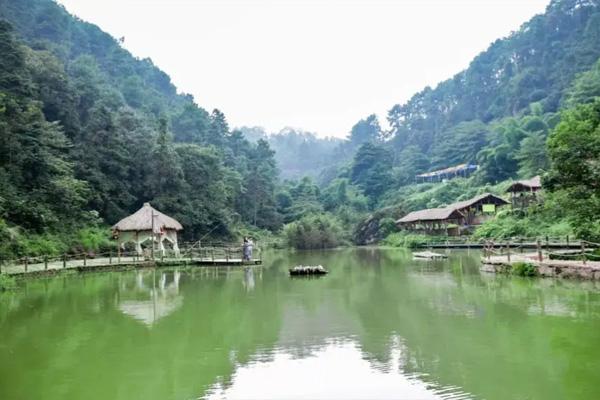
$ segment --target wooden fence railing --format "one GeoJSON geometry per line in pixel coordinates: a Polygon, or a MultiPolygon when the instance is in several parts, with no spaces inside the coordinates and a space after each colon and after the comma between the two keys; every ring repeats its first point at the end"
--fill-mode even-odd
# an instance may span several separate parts
{"type": "Polygon", "coordinates": [[[521,237],[501,238],[473,240],[469,237],[449,238],[433,238],[418,246],[423,248],[432,247],[445,247],[449,248],[458,247],[465,247],[484,248],[487,242],[492,242],[503,245],[510,244],[527,248],[536,248],[539,241],[544,248],[579,248],[582,242],[587,242],[589,247],[596,247],[590,242],[584,241],[568,236],[544,236],[542,237],[521,237]]]}
{"type": "MultiPolygon", "coordinates": [[[[154,259],[151,250],[145,249],[142,255],[134,251],[119,251],[115,250],[100,252],[67,253],[60,255],[46,255],[26,256],[9,260],[0,260],[0,273],[14,274],[74,268],[106,266],[127,264],[128,265],[143,264],[152,261],[187,260],[224,261],[243,260],[243,253],[241,245],[236,243],[210,243],[210,246],[197,247],[190,244],[183,244],[183,248],[176,252],[170,248],[162,252],[154,252],[154,259]]],[[[259,247],[254,243],[252,260],[262,260],[262,253],[259,247]]]]}

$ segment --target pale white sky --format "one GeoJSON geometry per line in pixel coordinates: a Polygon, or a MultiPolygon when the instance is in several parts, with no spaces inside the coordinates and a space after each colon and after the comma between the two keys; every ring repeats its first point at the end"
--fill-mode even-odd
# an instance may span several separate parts
{"type": "Polygon", "coordinates": [[[125,47],[138,57],[149,57],[172,78],[179,91],[193,94],[198,104],[209,110],[219,108],[225,113],[231,126],[263,126],[272,132],[290,126],[315,132],[321,136],[345,136],[357,120],[375,112],[383,122],[387,112],[394,104],[403,102],[427,85],[433,86],[467,67],[470,60],[496,39],[507,35],[534,15],[543,12],[550,0],[211,0],[58,0],[72,13],[85,20],[96,24],[115,37],[125,37],[125,47]]]}

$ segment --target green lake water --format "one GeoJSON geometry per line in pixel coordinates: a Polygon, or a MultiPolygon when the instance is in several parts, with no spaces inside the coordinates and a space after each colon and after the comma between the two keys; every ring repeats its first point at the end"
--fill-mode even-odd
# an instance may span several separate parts
{"type": "Polygon", "coordinates": [[[200,268],[187,272],[180,270],[150,270],[73,275],[23,282],[20,291],[0,294],[0,400],[128,399],[273,398],[363,399],[367,398],[586,399],[600,398],[600,290],[597,283],[495,276],[479,272],[479,252],[454,252],[444,261],[413,261],[409,251],[362,248],[317,252],[266,252],[263,267],[200,268]],[[331,273],[321,278],[289,278],[286,268],[298,264],[323,264],[331,273]]]}

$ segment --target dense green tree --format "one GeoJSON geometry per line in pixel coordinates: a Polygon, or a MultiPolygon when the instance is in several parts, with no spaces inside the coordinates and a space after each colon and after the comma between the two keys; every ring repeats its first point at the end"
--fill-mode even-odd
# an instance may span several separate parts
{"type": "Polygon", "coordinates": [[[370,142],[376,142],[381,139],[382,131],[378,120],[376,115],[372,114],[356,123],[352,128],[349,136],[349,140],[352,146],[359,146],[365,143],[370,142]]]}
{"type": "Polygon", "coordinates": [[[222,148],[225,142],[226,138],[229,134],[229,127],[224,114],[218,109],[214,109],[210,116],[210,122],[207,135],[206,142],[215,146],[218,148],[222,148]]]}
{"type": "Polygon", "coordinates": [[[88,193],[86,184],[75,178],[72,163],[68,160],[71,144],[64,134],[60,124],[46,120],[38,102],[32,98],[39,89],[34,83],[26,62],[27,49],[20,45],[14,37],[10,26],[0,21],[0,50],[2,54],[0,65],[0,183],[2,190],[0,205],[1,217],[10,222],[17,221],[23,227],[37,231],[52,229],[68,228],[79,219],[86,219],[81,210],[88,193]]]}
{"type": "Polygon", "coordinates": [[[359,148],[354,158],[352,167],[351,176],[352,183],[359,187],[362,191],[369,199],[373,206],[382,194],[387,190],[392,182],[392,156],[390,152],[382,146],[367,142],[359,148]]]}
{"type": "Polygon", "coordinates": [[[571,110],[563,112],[561,122],[552,133],[548,139],[548,152],[551,164],[551,168],[546,181],[547,186],[554,192],[563,192],[567,196],[558,196],[563,202],[562,206],[570,213],[575,230],[582,237],[599,239],[600,235],[600,170],[600,99],[596,99],[593,103],[581,105],[571,110]]]}
{"type": "Polygon", "coordinates": [[[600,58],[592,67],[591,69],[578,75],[574,82],[566,93],[564,102],[567,107],[573,107],[579,104],[592,102],[596,97],[600,97],[600,58]]]}
{"type": "Polygon", "coordinates": [[[524,178],[528,179],[534,176],[542,174],[546,170],[548,166],[546,147],[546,135],[541,131],[529,133],[522,141],[519,149],[514,158],[519,162],[519,175],[524,178]]]}

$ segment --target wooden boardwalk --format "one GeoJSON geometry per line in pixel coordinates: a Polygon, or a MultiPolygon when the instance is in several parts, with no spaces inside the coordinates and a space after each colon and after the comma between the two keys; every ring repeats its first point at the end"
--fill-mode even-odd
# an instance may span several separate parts
{"type": "MultiPolygon", "coordinates": [[[[442,249],[483,249],[487,246],[485,242],[438,242],[436,243],[429,243],[416,246],[419,248],[442,249]]],[[[541,247],[548,249],[579,249],[582,244],[578,241],[576,242],[553,242],[547,243],[541,242],[541,247]]],[[[535,242],[528,242],[501,241],[493,244],[497,247],[517,246],[526,249],[536,249],[539,243],[535,242]]]]}
{"type": "Polygon", "coordinates": [[[120,257],[104,257],[76,259],[51,259],[40,262],[39,259],[32,263],[23,263],[22,259],[20,263],[14,263],[2,266],[2,273],[16,276],[37,275],[51,275],[59,273],[63,271],[77,271],[81,272],[103,270],[117,270],[135,268],[162,267],[177,266],[229,266],[258,265],[262,264],[262,258],[254,258],[249,261],[245,261],[240,258],[234,258],[226,257],[220,258],[193,256],[181,257],[171,257],[148,259],[141,257],[128,255],[120,257]]]}

